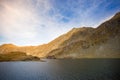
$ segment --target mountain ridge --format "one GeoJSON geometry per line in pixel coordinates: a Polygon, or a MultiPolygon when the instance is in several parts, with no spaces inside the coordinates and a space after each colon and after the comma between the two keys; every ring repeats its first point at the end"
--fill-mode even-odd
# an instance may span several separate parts
{"type": "MultiPolygon", "coordinates": [[[[119,12],[115,14],[111,19],[106,21],[100,25],[96,28],[89,27],[75,28],[74,28],[68,32],[62,35],[50,42],[46,44],[35,46],[30,46],[24,47],[26,46],[20,47],[14,45],[11,45],[11,47],[6,47],[0,46],[0,54],[8,53],[10,52],[14,52],[18,51],[26,53],[28,55],[36,56],[42,58],[118,58],[118,57],[120,58],[120,23],[120,12],[119,12]]],[[[10,43],[9,45],[10,46],[10,43]]]]}

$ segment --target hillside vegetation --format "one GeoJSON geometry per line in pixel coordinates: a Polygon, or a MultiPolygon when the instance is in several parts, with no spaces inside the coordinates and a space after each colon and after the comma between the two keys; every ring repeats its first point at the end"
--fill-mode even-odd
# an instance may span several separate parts
{"type": "Polygon", "coordinates": [[[11,53],[4,54],[0,54],[0,61],[34,61],[32,60],[36,61],[41,60],[39,58],[31,56],[26,55],[26,53],[20,52],[9,52],[11,53]]]}

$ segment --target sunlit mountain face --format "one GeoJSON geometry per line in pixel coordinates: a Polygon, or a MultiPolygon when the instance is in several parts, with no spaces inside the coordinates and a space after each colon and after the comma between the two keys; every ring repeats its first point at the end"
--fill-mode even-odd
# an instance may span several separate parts
{"type": "Polygon", "coordinates": [[[0,46],[0,57],[1,55],[0,59],[3,61],[10,57],[10,60],[16,58],[13,56],[17,56],[19,55],[23,58],[23,56],[27,56],[24,59],[25,60],[30,58],[31,59],[35,59],[35,61],[37,57],[42,58],[120,58],[120,22],[120,12],[117,12],[112,18],[108,20],[103,23],[102,23],[96,28],[89,27],[75,28],[72,29],[66,33],[60,36],[48,43],[42,45],[34,46],[21,46],[21,47],[11,44],[4,44],[0,46]],[[36,56],[36,58],[29,56],[28,55],[36,56]],[[24,55],[20,55],[21,54],[22,54],[24,55]]]}
{"type": "Polygon", "coordinates": [[[96,27],[101,23],[109,19],[116,13],[120,11],[120,0],[0,0],[0,44],[8,43],[12,43],[18,45],[38,45],[50,42],[51,41],[60,35],[65,33],[72,29],[74,27],[96,27]]]}

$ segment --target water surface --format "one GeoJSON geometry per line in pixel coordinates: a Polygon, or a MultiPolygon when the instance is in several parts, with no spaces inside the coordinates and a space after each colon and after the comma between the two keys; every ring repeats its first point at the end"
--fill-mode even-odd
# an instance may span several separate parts
{"type": "Polygon", "coordinates": [[[49,59],[45,61],[47,62],[37,62],[33,61],[25,62],[0,62],[0,80],[120,80],[120,70],[119,72],[120,64],[119,66],[120,59],[67,59],[59,60],[53,59],[49,59]]]}

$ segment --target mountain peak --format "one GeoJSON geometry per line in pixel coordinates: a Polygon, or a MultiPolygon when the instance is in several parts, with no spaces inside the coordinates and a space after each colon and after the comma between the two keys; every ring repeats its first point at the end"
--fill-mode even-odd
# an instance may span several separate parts
{"type": "Polygon", "coordinates": [[[81,27],[77,28],[73,28],[67,33],[72,33],[79,32],[87,30],[94,29],[91,27],[81,27]]]}
{"type": "Polygon", "coordinates": [[[120,12],[118,12],[113,16],[112,20],[115,19],[116,19],[120,18],[120,12]]]}
{"type": "Polygon", "coordinates": [[[120,15],[120,12],[118,12],[114,15],[116,16],[120,15]]]}
{"type": "Polygon", "coordinates": [[[16,47],[16,45],[12,44],[4,44],[0,46],[5,47],[7,46],[8,47],[16,47]]]}

